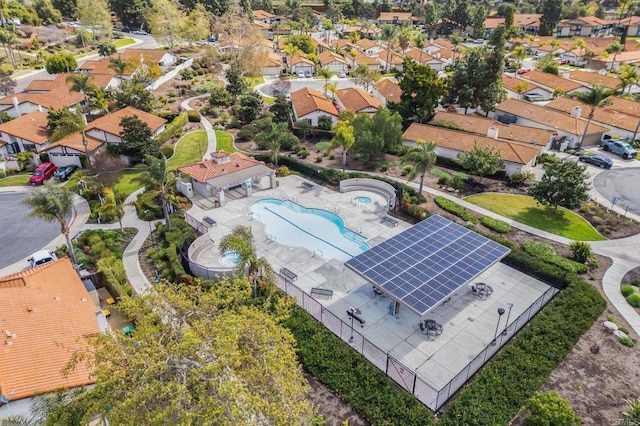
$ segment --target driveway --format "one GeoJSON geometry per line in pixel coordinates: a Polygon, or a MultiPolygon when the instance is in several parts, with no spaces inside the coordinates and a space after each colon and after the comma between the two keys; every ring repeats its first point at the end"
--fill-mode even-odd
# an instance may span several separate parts
{"type": "Polygon", "coordinates": [[[593,180],[594,187],[600,195],[612,203],[615,198],[615,204],[624,209],[628,208],[628,211],[640,215],[640,192],[636,186],[640,180],[640,167],[636,168],[627,167],[615,169],[598,173],[593,180]]]}
{"type": "Polygon", "coordinates": [[[26,259],[29,255],[43,248],[60,234],[60,224],[47,222],[29,216],[30,208],[20,203],[29,193],[25,191],[19,192],[0,192],[0,269],[17,262],[24,262],[24,267],[28,267],[26,259]]]}

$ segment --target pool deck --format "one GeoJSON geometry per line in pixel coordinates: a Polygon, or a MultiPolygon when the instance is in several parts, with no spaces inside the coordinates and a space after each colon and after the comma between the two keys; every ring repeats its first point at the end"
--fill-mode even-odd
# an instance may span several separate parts
{"type": "MultiPolygon", "coordinates": [[[[349,325],[349,318],[346,312],[349,307],[359,308],[366,323],[361,328],[356,321],[355,330],[380,349],[418,373],[419,377],[436,389],[441,389],[460,372],[493,340],[498,319],[497,308],[508,309],[508,303],[514,304],[508,320],[510,324],[545,292],[549,286],[501,263],[495,265],[477,277],[472,282],[483,282],[493,287],[493,294],[484,301],[472,294],[470,286],[463,287],[446,302],[431,310],[424,319],[433,319],[443,325],[443,334],[430,342],[417,326],[422,319],[403,307],[396,316],[390,314],[391,299],[375,295],[371,284],[336,259],[324,259],[303,248],[284,246],[270,240],[263,224],[249,214],[251,203],[262,198],[291,199],[306,207],[320,208],[338,213],[350,229],[365,236],[369,245],[374,246],[413,226],[399,220],[397,226],[380,223],[387,210],[386,201],[378,194],[362,190],[340,193],[318,185],[306,190],[301,184],[307,180],[298,176],[290,176],[278,179],[280,185],[274,189],[256,192],[249,198],[234,199],[222,208],[203,210],[195,206],[188,213],[200,220],[207,215],[217,221],[217,226],[209,229],[209,237],[216,243],[238,225],[250,226],[255,238],[258,255],[266,258],[276,272],[283,266],[299,276],[294,284],[309,295],[314,287],[332,290],[334,295],[328,300],[316,299],[322,306],[349,325]],[[374,202],[367,205],[354,204],[352,200],[359,196],[369,196],[374,202]]],[[[220,254],[215,245],[201,251],[196,261],[202,265],[216,264],[220,254]]],[[[343,323],[339,325],[342,340],[348,341],[351,330],[343,323]]],[[[381,359],[371,359],[378,367],[385,366],[386,357],[379,354],[381,359]]],[[[501,319],[499,330],[505,328],[506,314],[501,319]]],[[[353,344],[363,346],[362,338],[355,340],[353,344]]],[[[497,342],[505,341],[512,335],[508,335],[497,342]]]]}

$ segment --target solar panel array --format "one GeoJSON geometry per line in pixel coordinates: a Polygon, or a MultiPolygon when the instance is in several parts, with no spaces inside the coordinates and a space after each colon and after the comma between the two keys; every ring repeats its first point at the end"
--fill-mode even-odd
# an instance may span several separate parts
{"type": "Polygon", "coordinates": [[[508,248],[438,215],[434,215],[422,221],[409,229],[370,249],[346,262],[347,266],[374,284],[421,316],[468,282],[511,252],[508,248]]]}

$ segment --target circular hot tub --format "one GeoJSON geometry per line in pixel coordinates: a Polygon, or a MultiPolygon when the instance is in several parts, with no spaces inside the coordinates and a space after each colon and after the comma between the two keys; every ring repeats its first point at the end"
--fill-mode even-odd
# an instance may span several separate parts
{"type": "Polygon", "coordinates": [[[372,203],[372,199],[370,197],[364,196],[359,196],[354,198],[354,203],[356,204],[363,205],[367,205],[372,203]]]}
{"type": "Polygon", "coordinates": [[[237,266],[240,262],[240,255],[238,252],[234,251],[230,251],[230,252],[225,253],[219,258],[219,262],[221,265],[233,267],[231,266],[237,266]]]}

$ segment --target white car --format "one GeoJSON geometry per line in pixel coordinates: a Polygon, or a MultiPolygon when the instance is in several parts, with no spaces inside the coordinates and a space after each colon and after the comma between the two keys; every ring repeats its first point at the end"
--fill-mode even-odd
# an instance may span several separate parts
{"type": "Polygon", "coordinates": [[[305,76],[305,75],[304,71],[298,71],[297,73],[297,77],[300,78],[304,78],[305,76]]]}
{"type": "Polygon", "coordinates": [[[32,254],[27,260],[31,265],[33,267],[39,266],[53,261],[57,260],[57,256],[53,252],[46,250],[41,250],[32,254]]]}

